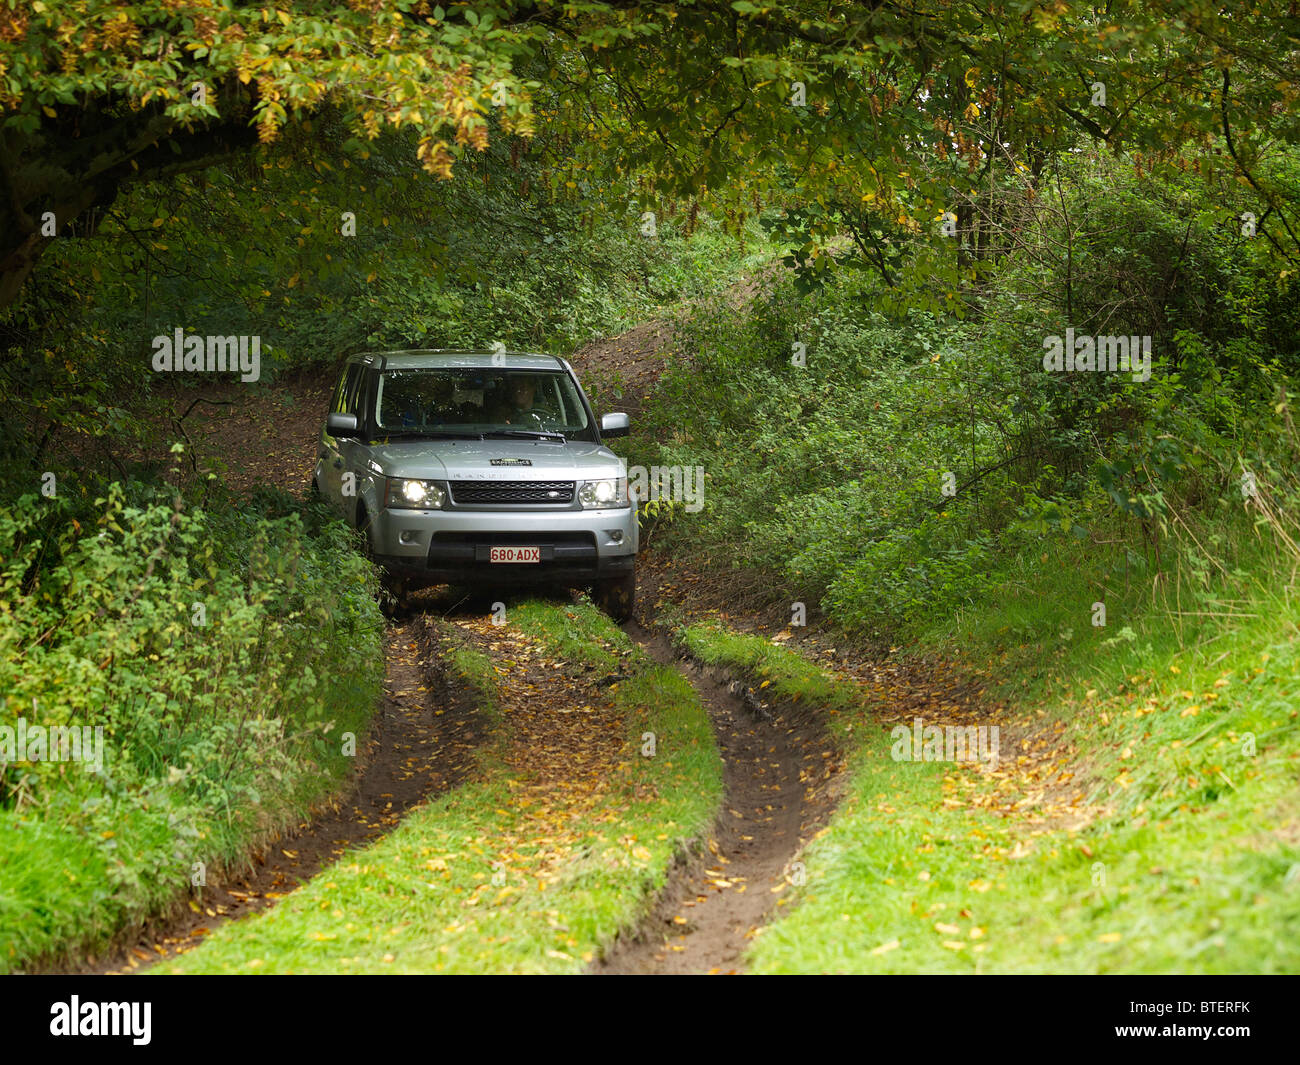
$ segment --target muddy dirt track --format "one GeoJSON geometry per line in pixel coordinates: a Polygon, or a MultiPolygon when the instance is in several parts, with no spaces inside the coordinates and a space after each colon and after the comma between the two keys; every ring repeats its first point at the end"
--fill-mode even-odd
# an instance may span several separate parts
{"type": "Polygon", "coordinates": [[[624,935],[589,972],[608,974],[738,973],[742,955],[756,931],[775,909],[788,886],[802,875],[796,853],[833,810],[840,766],[815,712],[763,703],[742,681],[676,657],[664,637],[633,622],[625,628],[658,661],[682,669],[705,703],[724,764],[724,798],[715,831],[696,855],[682,858],[650,915],[637,929],[624,935]]]}
{"type": "MultiPolygon", "coordinates": [[[[834,806],[839,760],[812,710],[764,704],[742,679],[724,676],[680,658],[653,620],[653,607],[646,602],[625,631],[655,658],[682,670],[705,703],[723,760],[725,794],[714,832],[690,854],[681,856],[666,887],[642,921],[588,969],[594,973],[739,972],[743,951],[800,872],[798,850],[828,817],[834,806]]],[[[75,972],[138,972],[197,945],[220,923],[266,909],[351,847],[391,831],[410,807],[459,783],[469,770],[473,748],[484,739],[484,725],[442,674],[432,623],[420,610],[455,613],[456,606],[435,599],[394,620],[387,636],[385,694],[370,734],[361,746],[354,785],[348,798],[264,847],[247,868],[212,876],[181,913],[150,923],[110,957],[86,960],[75,972]]],[[[266,456],[231,480],[237,490],[268,482],[295,493],[305,489],[330,382],[325,374],[298,376],[274,391],[245,392],[218,385],[209,402],[196,406],[188,395],[176,400],[192,448],[198,455],[251,454],[266,456]],[[248,448],[268,434],[281,445],[278,449],[248,448]]],[[[573,357],[576,368],[621,409],[640,410],[662,368],[672,327],[649,322],[621,336],[591,344],[573,357]]]]}
{"type": "Polygon", "coordinates": [[[272,842],[251,858],[249,867],[222,876],[214,872],[178,915],[154,921],[107,957],[87,959],[71,971],[94,973],[133,972],[195,947],[220,923],[265,910],[350,848],[377,838],[395,827],[409,808],[460,783],[472,766],[472,752],[486,732],[472,705],[448,682],[442,670],[440,651],[424,618],[412,617],[395,622],[387,633],[384,693],[367,737],[358,742],[358,764],[351,792],[335,806],[272,842]]]}
{"type": "MultiPolygon", "coordinates": [[[[682,670],[706,706],[724,764],[724,797],[715,829],[691,854],[683,854],[643,922],[627,932],[587,970],[596,974],[736,973],[742,970],[742,955],[759,927],[772,916],[788,886],[800,876],[797,851],[832,812],[840,765],[814,711],[764,703],[742,681],[681,658],[662,634],[633,621],[624,630],[656,660],[682,670]]],[[[73,971],[132,974],[198,946],[219,924],[266,909],[353,846],[371,841],[394,828],[413,805],[453,787],[467,777],[475,746],[485,739],[485,728],[469,701],[444,677],[429,615],[417,613],[396,621],[389,633],[385,696],[367,741],[353,792],[344,802],[264,848],[247,870],[230,875],[194,894],[195,907],[151,924],[109,957],[88,960],[73,971]]],[[[564,789],[566,772],[580,785],[590,769],[569,760],[554,760],[547,772],[548,786],[564,789]]],[[[508,630],[496,630],[490,646],[495,661],[519,659],[508,630]]],[[[464,625],[486,620],[449,609],[450,621],[464,625]]],[[[536,751],[553,746],[536,736],[519,746],[536,751]]],[[[546,726],[539,718],[531,730],[546,726]]]]}

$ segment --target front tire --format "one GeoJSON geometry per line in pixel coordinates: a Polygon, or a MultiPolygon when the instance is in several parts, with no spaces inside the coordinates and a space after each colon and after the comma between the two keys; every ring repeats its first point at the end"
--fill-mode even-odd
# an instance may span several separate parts
{"type": "Polygon", "coordinates": [[[599,581],[592,587],[592,597],[597,606],[615,621],[620,623],[630,619],[634,609],[636,584],[635,569],[625,575],[599,581]]]}
{"type": "Polygon", "coordinates": [[[372,521],[363,501],[358,503],[356,530],[364,539],[364,551],[368,559],[378,567],[381,585],[380,602],[386,613],[390,614],[408,609],[410,605],[410,588],[407,581],[400,577],[389,573],[376,559],[372,534],[372,521]]]}
{"type": "Polygon", "coordinates": [[[373,561],[375,557],[374,547],[372,537],[372,521],[364,501],[359,501],[357,506],[355,524],[356,531],[362,536],[364,543],[364,554],[373,561]]]}
{"type": "Polygon", "coordinates": [[[410,597],[411,589],[409,584],[405,579],[389,574],[386,570],[381,570],[381,578],[383,590],[391,600],[393,611],[407,611],[411,605],[410,597]]]}

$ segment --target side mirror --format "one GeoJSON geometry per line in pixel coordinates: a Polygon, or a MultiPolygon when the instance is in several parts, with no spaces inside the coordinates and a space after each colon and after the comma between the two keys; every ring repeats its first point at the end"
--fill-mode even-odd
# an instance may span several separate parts
{"type": "Polygon", "coordinates": [[[339,413],[335,412],[328,414],[326,424],[326,431],[328,435],[338,438],[354,438],[360,435],[358,420],[355,414],[339,413]]]}
{"type": "Polygon", "coordinates": [[[629,434],[630,428],[629,416],[625,413],[619,412],[602,415],[600,421],[600,431],[602,436],[613,437],[625,436],[629,434]]]}

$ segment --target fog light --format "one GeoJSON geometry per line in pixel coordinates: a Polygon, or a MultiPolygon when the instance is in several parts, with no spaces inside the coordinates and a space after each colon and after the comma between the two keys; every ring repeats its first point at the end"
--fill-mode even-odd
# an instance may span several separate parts
{"type": "Polygon", "coordinates": [[[623,539],[623,531],[620,529],[615,529],[613,530],[607,530],[607,535],[610,540],[615,543],[621,543],[623,539]]]}
{"type": "Polygon", "coordinates": [[[418,536],[416,532],[412,530],[402,530],[399,536],[400,543],[407,545],[418,543],[418,536]]]}

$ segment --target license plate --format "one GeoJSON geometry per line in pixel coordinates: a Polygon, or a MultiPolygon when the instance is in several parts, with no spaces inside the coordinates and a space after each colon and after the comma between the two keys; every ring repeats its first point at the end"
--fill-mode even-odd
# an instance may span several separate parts
{"type": "Polygon", "coordinates": [[[519,547],[490,547],[490,563],[537,563],[541,562],[540,547],[535,546],[529,547],[517,546],[519,547]]]}

